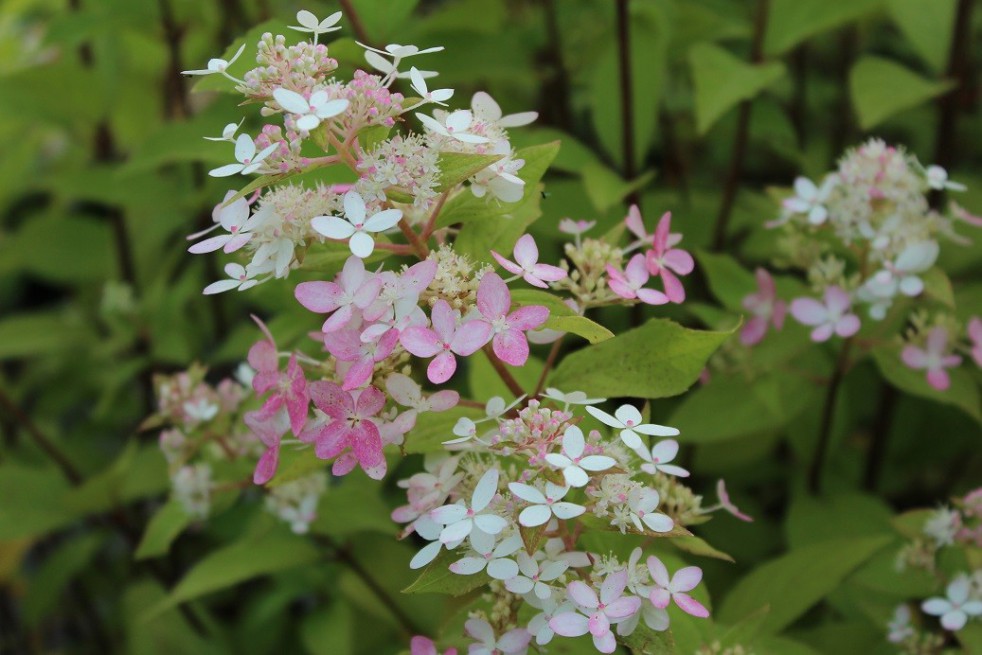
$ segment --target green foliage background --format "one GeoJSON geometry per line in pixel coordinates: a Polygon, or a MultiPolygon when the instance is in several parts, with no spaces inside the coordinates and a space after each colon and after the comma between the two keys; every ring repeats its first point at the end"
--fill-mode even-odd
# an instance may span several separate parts
{"type": "MultiPolygon", "coordinates": [[[[282,284],[270,283],[246,294],[204,298],[199,289],[219,275],[215,258],[188,256],[184,236],[206,225],[229,182],[206,177],[208,167],[226,162],[229,149],[203,140],[240,115],[216,78],[193,84],[178,71],[198,67],[245,35],[250,45],[264,31],[281,31],[300,7],[325,16],[335,4],[266,0],[8,0],[0,5],[0,465],[0,652],[265,653],[392,653],[407,647],[406,616],[420,632],[454,631],[463,619],[459,602],[433,594],[401,595],[415,577],[405,566],[413,547],[396,542],[387,513],[398,501],[398,488],[353,478],[326,496],[313,541],[293,536],[244,502],[185,532],[177,507],[164,503],[169,480],[154,434],[137,429],[152,407],[151,376],[201,361],[217,374],[232,370],[256,336],[248,312],[269,316],[277,337],[289,344],[314,326],[282,284]],[[392,592],[392,604],[381,603],[359,568],[392,592]]],[[[464,104],[472,91],[487,89],[508,112],[536,109],[541,120],[513,134],[517,147],[562,141],[538,201],[543,217],[530,228],[551,257],[559,257],[559,218],[597,219],[599,234],[617,226],[629,201],[640,201],[649,221],[669,209],[689,248],[700,252],[688,304],[656,312],[689,326],[732,329],[755,264],[769,260],[774,237],[760,228],[777,210],[767,188],[825,172],[844,148],[871,134],[906,145],[924,161],[942,164],[970,188],[960,204],[982,211],[982,125],[979,120],[980,12],[965,0],[351,0],[368,40],[447,46],[426,61],[464,104]],[[617,7],[628,10],[630,76],[623,75],[617,7]],[[623,108],[624,81],[630,80],[630,110],[623,108]]],[[[679,427],[696,488],[710,496],[715,478],[726,476],[732,497],[758,520],[750,526],[723,518],[699,528],[699,535],[733,556],[735,563],[701,558],[718,626],[672,615],[677,652],[691,653],[706,641],[753,644],[756,653],[884,653],[883,625],[896,601],[931,590],[931,581],[894,573],[891,558],[902,538],[890,518],[908,508],[931,506],[982,481],[978,371],[943,399],[888,358],[862,362],[844,379],[822,498],[803,491],[834,353],[810,343],[791,325],[751,354],[752,377],[734,375],[651,406],[659,422],[679,427]]],[[[982,238],[969,247],[946,247],[942,260],[961,319],[982,309],[982,238]]],[[[585,351],[568,359],[555,376],[605,375],[610,394],[635,394],[585,351]]],[[[358,65],[361,52],[348,29],[329,47],[343,65],[358,65]]],[[[611,311],[594,318],[618,335],[633,323],[630,314],[611,311]]],[[[982,652],[978,632],[965,631],[965,652],[982,652]]],[[[474,366],[471,387],[489,387],[474,366]]]]}

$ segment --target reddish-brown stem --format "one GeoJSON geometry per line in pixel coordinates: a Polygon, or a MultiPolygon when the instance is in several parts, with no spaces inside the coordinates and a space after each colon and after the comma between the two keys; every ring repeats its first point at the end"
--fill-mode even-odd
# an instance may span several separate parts
{"type": "Polygon", "coordinates": [[[497,357],[493,351],[492,346],[489,344],[483,347],[484,352],[492,366],[501,379],[508,388],[517,398],[525,395],[525,392],[517,381],[507,369],[504,363],[497,357]]]}
{"type": "Polygon", "coordinates": [[[0,388],[0,405],[16,422],[20,424],[44,453],[59,467],[66,478],[71,484],[77,486],[83,481],[82,475],[75,467],[70,458],[61,451],[54,442],[49,439],[37,426],[22,408],[0,388]]]}
{"type": "Polygon", "coordinates": [[[382,243],[376,243],[375,246],[376,249],[389,251],[399,255],[409,255],[415,253],[414,249],[410,245],[382,243]]]}
{"type": "Polygon", "coordinates": [[[351,24],[353,32],[359,41],[367,45],[372,45],[367,32],[362,21],[355,8],[351,0],[338,0],[346,18],[351,24]]]}
{"type": "Polygon", "coordinates": [[[561,350],[564,334],[554,342],[545,362],[534,392],[531,397],[536,397],[540,395],[544,388],[548,374],[554,365],[561,350]]]}
{"type": "Polygon", "coordinates": [[[429,254],[429,249],[425,242],[420,237],[412,228],[403,217],[398,224],[399,228],[410,243],[413,250],[421,260],[427,258],[429,254]]]}
{"type": "Polygon", "coordinates": [[[429,218],[422,232],[422,238],[424,241],[429,239],[435,229],[436,222],[450,194],[450,190],[446,190],[439,198],[436,205],[431,213],[429,218]]]}

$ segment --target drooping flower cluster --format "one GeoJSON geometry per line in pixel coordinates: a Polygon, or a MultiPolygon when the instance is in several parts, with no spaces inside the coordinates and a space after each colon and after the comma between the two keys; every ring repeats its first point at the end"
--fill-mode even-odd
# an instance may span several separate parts
{"type": "Polygon", "coordinates": [[[835,170],[816,183],[801,177],[794,182],[794,194],[783,201],[780,218],[768,226],[782,229],[782,264],[803,271],[817,297],[798,297],[787,303],[777,297],[773,278],[763,268],[756,271],[758,290],[744,299],[744,306],[752,315],[741,331],[743,344],[752,345],[763,339],[770,325],[780,331],[787,313],[811,330],[811,339],[818,343],[836,336],[847,339],[858,334],[862,325],[861,307],[872,322],[883,321],[891,313],[920,311],[902,349],[902,361],[912,369],[923,371],[930,385],[939,391],[949,387],[948,369],[958,366],[963,360],[958,351],[970,352],[979,339],[957,321],[932,289],[930,280],[944,277],[935,267],[943,240],[965,243],[954,229],[957,222],[982,223],[953,203],[946,214],[931,208],[928,194],[942,190],[965,190],[963,185],[948,181],[946,172],[938,166],[923,167],[912,154],[874,138],[846,153],[835,170]]]}
{"type": "Polygon", "coordinates": [[[954,551],[962,550],[966,553],[982,547],[982,488],[978,488],[955,500],[951,507],[944,506],[930,512],[918,531],[909,535],[911,539],[899,553],[897,563],[901,570],[909,567],[923,569],[934,575],[938,582],[937,593],[925,599],[897,606],[888,627],[887,639],[907,653],[935,652],[928,647],[936,649],[945,643],[944,632],[953,633],[959,632],[970,622],[982,622],[982,569],[963,569],[966,556],[952,557],[954,551]],[[951,562],[958,562],[953,569],[951,562]]]}

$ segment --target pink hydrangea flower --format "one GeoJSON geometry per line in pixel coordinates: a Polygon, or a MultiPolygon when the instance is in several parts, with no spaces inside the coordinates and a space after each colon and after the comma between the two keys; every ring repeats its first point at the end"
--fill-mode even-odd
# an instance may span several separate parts
{"type": "Polygon", "coordinates": [[[261,485],[265,484],[272,479],[278,466],[278,456],[282,437],[290,428],[290,420],[285,408],[281,407],[272,413],[266,413],[263,409],[245,413],[244,422],[266,447],[265,451],[258,461],[254,470],[253,479],[254,484],[261,485]]]}
{"type": "Polygon", "coordinates": [[[564,218],[559,221],[558,227],[559,231],[563,233],[575,236],[579,236],[593,228],[596,224],[596,221],[576,220],[569,218],[564,218]]]}
{"type": "MultiPolygon", "coordinates": [[[[422,636],[414,636],[410,642],[410,651],[411,655],[440,655],[434,642],[429,638],[422,636]]],[[[447,648],[442,655],[457,655],[457,648],[447,648]]]]}
{"type": "Polygon", "coordinates": [[[558,614],[549,621],[549,625],[556,634],[569,637],[576,637],[591,633],[596,648],[603,653],[612,653],[616,648],[616,639],[611,629],[611,625],[627,620],[640,610],[642,602],[637,596],[623,596],[628,580],[628,573],[624,570],[608,574],[601,586],[599,598],[596,592],[584,582],[578,580],[570,583],[567,588],[568,598],[576,605],[578,612],[566,612],[558,614]]]}
{"type": "Polygon", "coordinates": [[[941,326],[935,326],[928,334],[925,348],[921,348],[912,344],[908,344],[901,353],[902,360],[910,368],[916,370],[925,370],[928,383],[934,388],[940,391],[946,390],[950,385],[950,377],[946,369],[956,367],[961,364],[962,358],[954,354],[948,354],[948,330],[941,326]]]}
{"type": "Polygon", "coordinates": [[[673,247],[670,237],[671,212],[667,212],[660,220],[653,237],[651,250],[646,253],[646,264],[650,275],[661,276],[667,297],[674,303],[682,303],[685,298],[685,292],[681,282],[677,276],[686,276],[694,270],[694,261],[691,255],[686,251],[673,247]]]}
{"type": "Polygon", "coordinates": [[[515,275],[520,275],[527,283],[540,288],[548,288],[547,282],[557,281],[566,277],[567,273],[563,269],[551,265],[538,263],[539,253],[534,238],[528,234],[524,234],[516,243],[513,252],[515,263],[509,260],[492,250],[491,254],[504,269],[515,275]]]}
{"type": "Polygon", "coordinates": [[[748,295],[742,301],[743,307],[753,315],[741,330],[740,339],[743,344],[749,346],[760,342],[766,333],[770,323],[778,331],[782,329],[787,309],[786,303],[777,297],[774,281],[769,272],[762,268],[757,268],[755,274],[758,287],[758,291],[748,295]]]}
{"type": "Polygon", "coordinates": [[[435,384],[446,382],[456,371],[457,363],[454,355],[469,356],[485,345],[491,337],[492,325],[484,320],[471,320],[460,324],[460,312],[452,309],[445,300],[441,299],[434,304],[431,313],[432,328],[416,326],[409,327],[402,332],[399,339],[405,349],[418,357],[435,357],[428,366],[427,373],[429,380],[435,384]]]}
{"type": "Polygon", "coordinates": [[[613,292],[624,299],[637,299],[647,304],[656,305],[661,305],[669,302],[669,297],[661,291],[643,288],[651,278],[646,264],[645,256],[639,253],[634,255],[629,261],[623,272],[609,264],[605,265],[609,278],[608,285],[613,292]]]}
{"type": "MultiPolygon", "coordinates": [[[[639,209],[637,205],[631,205],[628,214],[624,219],[625,225],[629,231],[635,235],[638,239],[629,248],[645,244],[652,241],[655,235],[647,232],[639,209]]],[[[668,246],[671,247],[678,244],[682,239],[681,233],[668,233],[668,246]]],[[[670,216],[670,213],[666,212],[662,217],[670,216]]]]}
{"type": "Polygon", "coordinates": [[[686,593],[696,587],[702,579],[702,572],[699,567],[691,566],[680,569],[670,579],[667,569],[660,559],[655,556],[648,556],[647,565],[655,587],[650,594],[650,601],[657,608],[666,608],[672,601],[685,612],[695,617],[704,618],[709,617],[709,611],[700,603],[686,593]]]}
{"type": "Polygon", "coordinates": [[[971,356],[979,367],[982,367],[982,318],[974,317],[969,322],[967,332],[972,345],[971,356]]]}
{"type": "Polygon", "coordinates": [[[385,405],[385,395],[375,387],[369,386],[359,392],[353,393],[332,382],[318,381],[311,384],[311,396],[315,405],[331,419],[313,436],[316,456],[321,459],[336,458],[331,473],[339,476],[347,474],[357,464],[373,479],[381,479],[386,474],[386,462],[383,454],[381,436],[374,418],[385,405]]]}
{"type": "Polygon", "coordinates": [[[345,373],[342,387],[346,390],[356,389],[369,382],[374,371],[375,364],[383,360],[390,355],[399,339],[399,334],[393,330],[388,331],[376,342],[362,342],[360,331],[356,329],[345,329],[324,334],[325,347],[338,361],[352,363],[345,373]]]}
{"type": "Polygon", "coordinates": [[[273,393],[267,398],[262,408],[263,415],[268,416],[276,412],[280,407],[285,406],[289,415],[291,429],[296,436],[300,434],[306,422],[309,399],[306,380],[302,369],[297,362],[296,355],[291,355],[285,372],[279,371],[278,354],[274,340],[265,325],[254,317],[267,338],[252,345],[248,354],[248,363],[257,371],[251,383],[257,394],[263,394],[272,389],[273,393]]]}
{"type": "Polygon", "coordinates": [[[458,404],[460,397],[459,392],[452,390],[441,390],[429,396],[423,396],[421,388],[418,384],[406,375],[395,373],[386,378],[386,389],[393,400],[400,405],[410,408],[406,414],[410,414],[409,430],[415,425],[416,416],[420,413],[431,412],[441,412],[449,410],[458,404]]]}
{"type": "Polygon", "coordinates": [[[494,354],[503,361],[514,366],[523,366],[529,357],[529,347],[525,332],[541,326],[549,317],[549,311],[545,306],[532,305],[526,306],[509,313],[511,306],[511,296],[507,284],[495,273],[491,272],[482,276],[477,293],[477,307],[483,318],[477,320],[489,323],[493,334],[492,345],[494,354]]]}
{"type": "Polygon", "coordinates": [[[854,314],[850,312],[851,304],[851,298],[845,290],[837,286],[830,286],[824,292],[824,302],[811,298],[797,298],[791,304],[790,310],[793,317],[804,325],[815,326],[810,338],[815,342],[822,342],[827,340],[834,334],[844,338],[852,337],[860,328],[860,319],[854,314]]]}
{"type": "Polygon", "coordinates": [[[325,321],[322,328],[323,332],[332,332],[344,328],[350,321],[356,310],[364,310],[375,301],[381,288],[381,281],[378,276],[366,272],[362,258],[350,256],[334,282],[316,281],[299,283],[295,289],[295,297],[305,308],[316,313],[325,313],[332,314],[325,321]]]}

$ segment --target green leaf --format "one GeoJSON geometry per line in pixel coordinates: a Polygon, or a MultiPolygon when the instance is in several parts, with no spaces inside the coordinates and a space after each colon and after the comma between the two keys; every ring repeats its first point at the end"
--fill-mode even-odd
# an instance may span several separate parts
{"type": "Polygon", "coordinates": [[[644,188],[651,182],[655,175],[654,171],[649,171],[631,181],[625,181],[616,173],[599,163],[591,163],[583,168],[583,181],[586,192],[597,212],[605,212],[613,206],[618,204],[631,193],[644,188]]]}
{"type": "Polygon", "coordinates": [[[440,154],[438,164],[440,171],[437,190],[441,192],[451,189],[487,167],[503,158],[503,155],[493,154],[489,155],[465,153],[445,152],[440,154]]]}
{"type": "Polygon", "coordinates": [[[52,467],[40,468],[27,466],[11,461],[5,461],[0,468],[0,497],[3,501],[0,505],[0,540],[11,540],[21,538],[39,536],[69,524],[80,516],[79,512],[65,505],[64,499],[73,491],[60,471],[52,467]]]}
{"type": "Polygon", "coordinates": [[[891,526],[892,510],[883,501],[875,497],[858,493],[840,493],[817,498],[801,493],[792,500],[785,520],[789,546],[792,550],[829,539],[885,535],[894,534],[891,526]]]}
{"type": "Polygon", "coordinates": [[[654,631],[642,620],[638,624],[632,634],[626,637],[618,637],[619,641],[627,647],[631,653],[638,655],[673,655],[677,653],[671,631],[654,631]]]}
{"type": "Polygon", "coordinates": [[[714,332],[692,330],[665,319],[652,319],[642,326],[600,343],[586,347],[565,357],[550,378],[550,386],[566,391],[581,390],[591,395],[615,397],[659,398],[681,394],[696,381],[710,356],[734,331],[714,332]]]}
{"type": "Polygon", "coordinates": [[[865,56],[856,63],[850,72],[850,92],[861,129],[867,130],[878,125],[888,118],[904,110],[918,105],[945,92],[953,86],[952,82],[927,80],[902,65],[881,57],[865,56]]]}
{"type": "Polygon", "coordinates": [[[742,304],[743,298],[757,290],[757,284],[753,273],[745,269],[731,256],[724,254],[718,254],[700,250],[696,254],[700,269],[704,272],[708,280],[710,289],[715,297],[728,309],[741,312],[745,311],[742,304]]]}
{"type": "Polygon", "coordinates": [[[586,339],[592,344],[600,343],[614,337],[613,332],[599,324],[583,316],[550,316],[542,327],[574,334],[586,339]]]}
{"type": "Polygon", "coordinates": [[[944,404],[952,405],[959,408],[978,421],[982,423],[982,396],[972,374],[963,367],[949,370],[950,382],[949,388],[943,391],[937,390],[928,383],[924,372],[908,368],[901,359],[901,347],[894,345],[884,345],[872,349],[873,357],[880,371],[890,384],[905,392],[944,404]]]}
{"type": "Polygon", "coordinates": [[[695,90],[695,106],[697,129],[700,134],[705,134],[714,123],[739,102],[751,99],[786,74],[784,66],[778,62],[755,65],[744,62],[727,51],[713,44],[701,43],[693,47],[688,54],[695,90]]]}
{"type": "Polygon", "coordinates": [[[923,537],[925,524],[931,517],[934,513],[934,510],[926,509],[919,509],[905,512],[895,517],[892,522],[893,527],[901,534],[909,539],[917,539],[923,537]]]}
{"type": "Polygon", "coordinates": [[[459,596],[490,583],[491,579],[484,570],[472,575],[459,575],[451,572],[448,567],[463,556],[461,553],[443,549],[435,560],[424,568],[417,579],[401,592],[406,593],[438,593],[459,596]]]}
{"type": "Polygon", "coordinates": [[[511,291],[512,305],[522,307],[532,305],[538,305],[545,306],[550,311],[550,317],[568,317],[577,315],[569,306],[565,304],[564,299],[550,292],[531,289],[519,289],[511,291]]]}
{"type": "Polygon", "coordinates": [[[22,607],[25,621],[27,625],[34,627],[63,599],[67,586],[73,578],[88,566],[105,540],[105,535],[97,532],[83,534],[64,542],[45,560],[27,588],[22,607]]]}
{"type": "Polygon", "coordinates": [[[765,53],[769,55],[781,55],[810,37],[856,20],[872,12],[882,6],[884,0],[852,0],[848,2],[837,2],[826,0],[771,0],[764,46],[765,53]]]}
{"type": "Polygon", "coordinates": [[[955,18],[957,0],[888,0],[887,5],[892,19],[917,52],[935,72],[942,72],[946,67],[950,49],[950,44],[955,18]]]}
{"type": "Polygon", "coordinates": [[[178,537],[191,522],[191,518],[180,503],[175,500],[171,499],[156,512],[149,522],[134,556],[138,560],[159,557],[167,554],[173,541],[178,537]]]}
{"type": "Polygon", "coordinates": [[[327,607],[316,611],[305,617],[301,625],[301,640],[307,652],[316,655],[349,655],[354,652],[354,617],[352,609],[349,604],[342,602],[333,602],[327,607]]]}
{"type": "Polygon", "coordinates": [[[796,550],[759,566],[736,585],[725,598],[717,613],[718,620],[725,623],[733,623],[765,606],[770,606],[770,612],[764,620],[762,630],[771,634],[777,633],[792,623],[810,608],[836,589],[846,576],[893,539],[889,536],[828,540],[796,550]]]}
{"type": "Polygon", "coordinates": [[[357,137],[362,150],[367,153],[371,153],[378,145],[387,139],[391,131],[391,127],[383,125],[370,125],[359,130],[357,137]]]}
{"type": "Polygon", "coordinates": [[[65,318],[58,313],[50,312],[37,312],[33,313],[13,314],[0,319],[0,360],[27,357],[32,357],[65,350],[71,346],[71,341],[66,339],[65,318]]]}
{"type": "Polygon", "coordinates": [[[317,510],[317,517],[311,525],[311,532],[340,538],[361,532],[376,532],[388,535],[395,534],[397,526],[389,519],[390,509],[381,496],[381,486],[366,476],[346,476],[338,485],[330,487],[320,500],[317,510]]]}
{"type": "Polygon", "coordinates": [[[443,442],[456,438],[452,430],[458,419],[462,417],[468,417],[475,419],[484,417],[484,412],[480,409],[458,406],[444,412],[428,412],[418,416],[416,426],[407,434],[404,449],[406,453],[416,453],[439,452],[444,450],[443,442]]]}
{"type": "Polygon", "coordinates": [[[314,562],[320,555],[317,550],[309,541],[285,531],[285,527],[278,527],[259,536],[246,538],[214,551],[198,561],[173,589],[166,599],[157,604],[144,615],[144,620],[148,621],[178,604],[227,588],[254,577],[270,574],[314,562]]]}
{"type": "Polygon", "coordinates": [[[683,551],[695,555],[713,558],[731,562],[735,561],[731,555],[717,549],[701,538],[694,536],[682,536],[669,540],[669,543],[683,551]]]}

